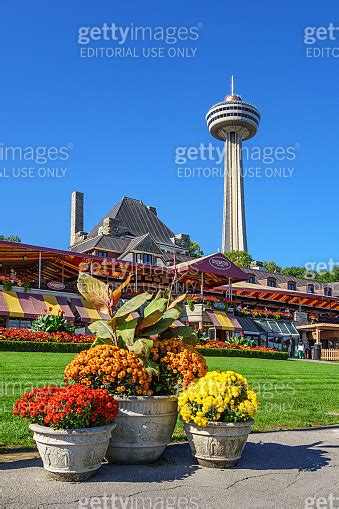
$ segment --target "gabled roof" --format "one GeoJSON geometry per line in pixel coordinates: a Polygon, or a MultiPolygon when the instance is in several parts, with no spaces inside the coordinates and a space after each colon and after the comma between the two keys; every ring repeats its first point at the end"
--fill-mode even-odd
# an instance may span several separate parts
{"type": "Polygon", "coordinates": [[[133,239],[132,239],[126,247],[122,255],[118,256],[120,260],[130,252],[136,250],[140,252],[155,254],[160,255],[164,255],[160,249],[155,242],[150,234],[146,234],[133,239]]]}
{"type": "Polygon", "coordinates": [[[89,238],[82,242],[72,247],[73,251],[81,253],[94,249],[94,248],[99,249],[111,251],[118,253],[120,253],[124,251],[128,245],[131,239],[126,238],[116,237],[112,235],[97,235],[97,236],[89,238]]]}
{"type": "MultiPolygon", "coordinates": [[[[134,236],[139,237],[148,233],[151,235],[156,242],[166,244],[173,244],[171,239],[175,234],[158,218],[156,214],[145,205],[142,201],[127,197],[123,197],[117,205],[105,216],[106,218],[110,217],[119,221],[120,226],[125,228],[133,234],[134,236]]],[[[101,220],[88,234],[89,237],[94,237],[98,235],[98,231],[104,220],[101,220]]]]}

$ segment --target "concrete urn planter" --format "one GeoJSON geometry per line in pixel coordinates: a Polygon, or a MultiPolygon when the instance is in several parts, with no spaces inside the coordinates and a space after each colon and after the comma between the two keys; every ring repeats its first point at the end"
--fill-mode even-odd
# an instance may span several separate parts
{"type": "Polygon", "coordinates": [[[178,400],[177,396],[172,395],[170,396],[141,396],[119,397],[115,396],[119,409],[118,415],[115,421],[116,425],[116,429],[110,441],[106,455],[106,459],[111,463],[130,464],[142,464],[151,463],[157,460],[161,455],[170,441],[176,423],[178,411],[178,400]]]}
{"type": "Polygon", "coordinates": [[[206,427],[202,427],[198,426],[193,423],[184,423],[185,431],[193,454],[200,465],[213,468],[230,468],[234,466],[240,458],[244,449],[248,436],[250,432],[250,428],[253,423],[253,418],[245,422],[228,423],[222,422],[209,422],[206,427]]]}
{"type": "Polygon", "coordinates": [[[114,423],[109,425],[80,429],[58,430],[36,424],[30,424],[29,427],[34,433],[34,439],[43,462],[44,469],[48,471],[50,476],[58,480],[67,481],[79,481],[87,479],[93,475],[100,467],[108,446],[112,431],[117,424],[114,423]]]}

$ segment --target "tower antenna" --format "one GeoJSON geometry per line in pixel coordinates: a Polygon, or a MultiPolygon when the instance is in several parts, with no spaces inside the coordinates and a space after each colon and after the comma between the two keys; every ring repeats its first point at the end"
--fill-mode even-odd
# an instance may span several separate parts
{"type": "Polygon", "coordinates": [[[234,77],[232,74],[231,79],[231,94],[233,97],[234,93],[234,77]]]}

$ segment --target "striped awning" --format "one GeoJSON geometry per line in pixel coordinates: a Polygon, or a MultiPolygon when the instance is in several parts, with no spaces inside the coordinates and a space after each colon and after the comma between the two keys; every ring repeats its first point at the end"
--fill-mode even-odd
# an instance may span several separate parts
{"type": "Polygon", "coordinates": [[[87,323],[103,319],[107,320],[110,318],[107,314],[99,312],[95,309],[83,298],[79,297],[80,298],[72,298],[72,303],[75,307],[79,314],[81,321],[87,323]]]}
{"type": "Polygon", "coordinates": [[[234,331],[235,327],[228,315],[225,312],[221,311],[216,310],[212,311],[207,311],[207,313],[213,325],[218,329],[235,332],[234,331]]]}
{"type": "Polygon", "coordinates": [[[70,321],[74,321],[74,316],[69,306],[65,297],[46,294],[36,294],[24,292],[8,291],[2,291],[0,294],[0,315],[3,316],[17,318],[27,318],[31,319],[35,318],[39,315],[49,313],[53,315],[57,315],[63,312],[65,318],[70,321]]]}

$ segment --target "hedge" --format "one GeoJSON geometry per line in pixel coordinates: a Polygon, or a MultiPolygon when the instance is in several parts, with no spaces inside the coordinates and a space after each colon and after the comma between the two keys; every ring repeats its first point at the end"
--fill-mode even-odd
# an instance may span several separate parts
{"type": "Polygon", "coordinates": [[[15,351],[38,352],[45,352],[68,353],[78,353],[83,350],[89,349],[91,347],[91,343],[72,343],[50,342],[42,342],[20,341],[6,341],[0,340],[0,351],[15,351]]]}
{"type": "Polygon", "coordinates": [[[206,357],[210,356],[217,357],[236,357],[259,358],[277,360],[288,360],[288,352],[274,351],[274,352],[258,350],[248,350],[225,348],[201,348],[197,347],[197,350],[206,357]]]}
{"type": "MultiPolygon", "coordinates": [[[[91,343],[65,343],[18,341],[6,341],[0,340],[0,351],[16,351],[39,352],[74,353],[78,353],[91,347],[91,343]]],[[[279,351],[271,352],[256,350],[247,350],[224,348],[201,348],[197,347],[197,350],[205,356],[224,357],[238,357],[259,358],[279,360],[284,360],[288,359],[288,353],[279,351]]]]}

